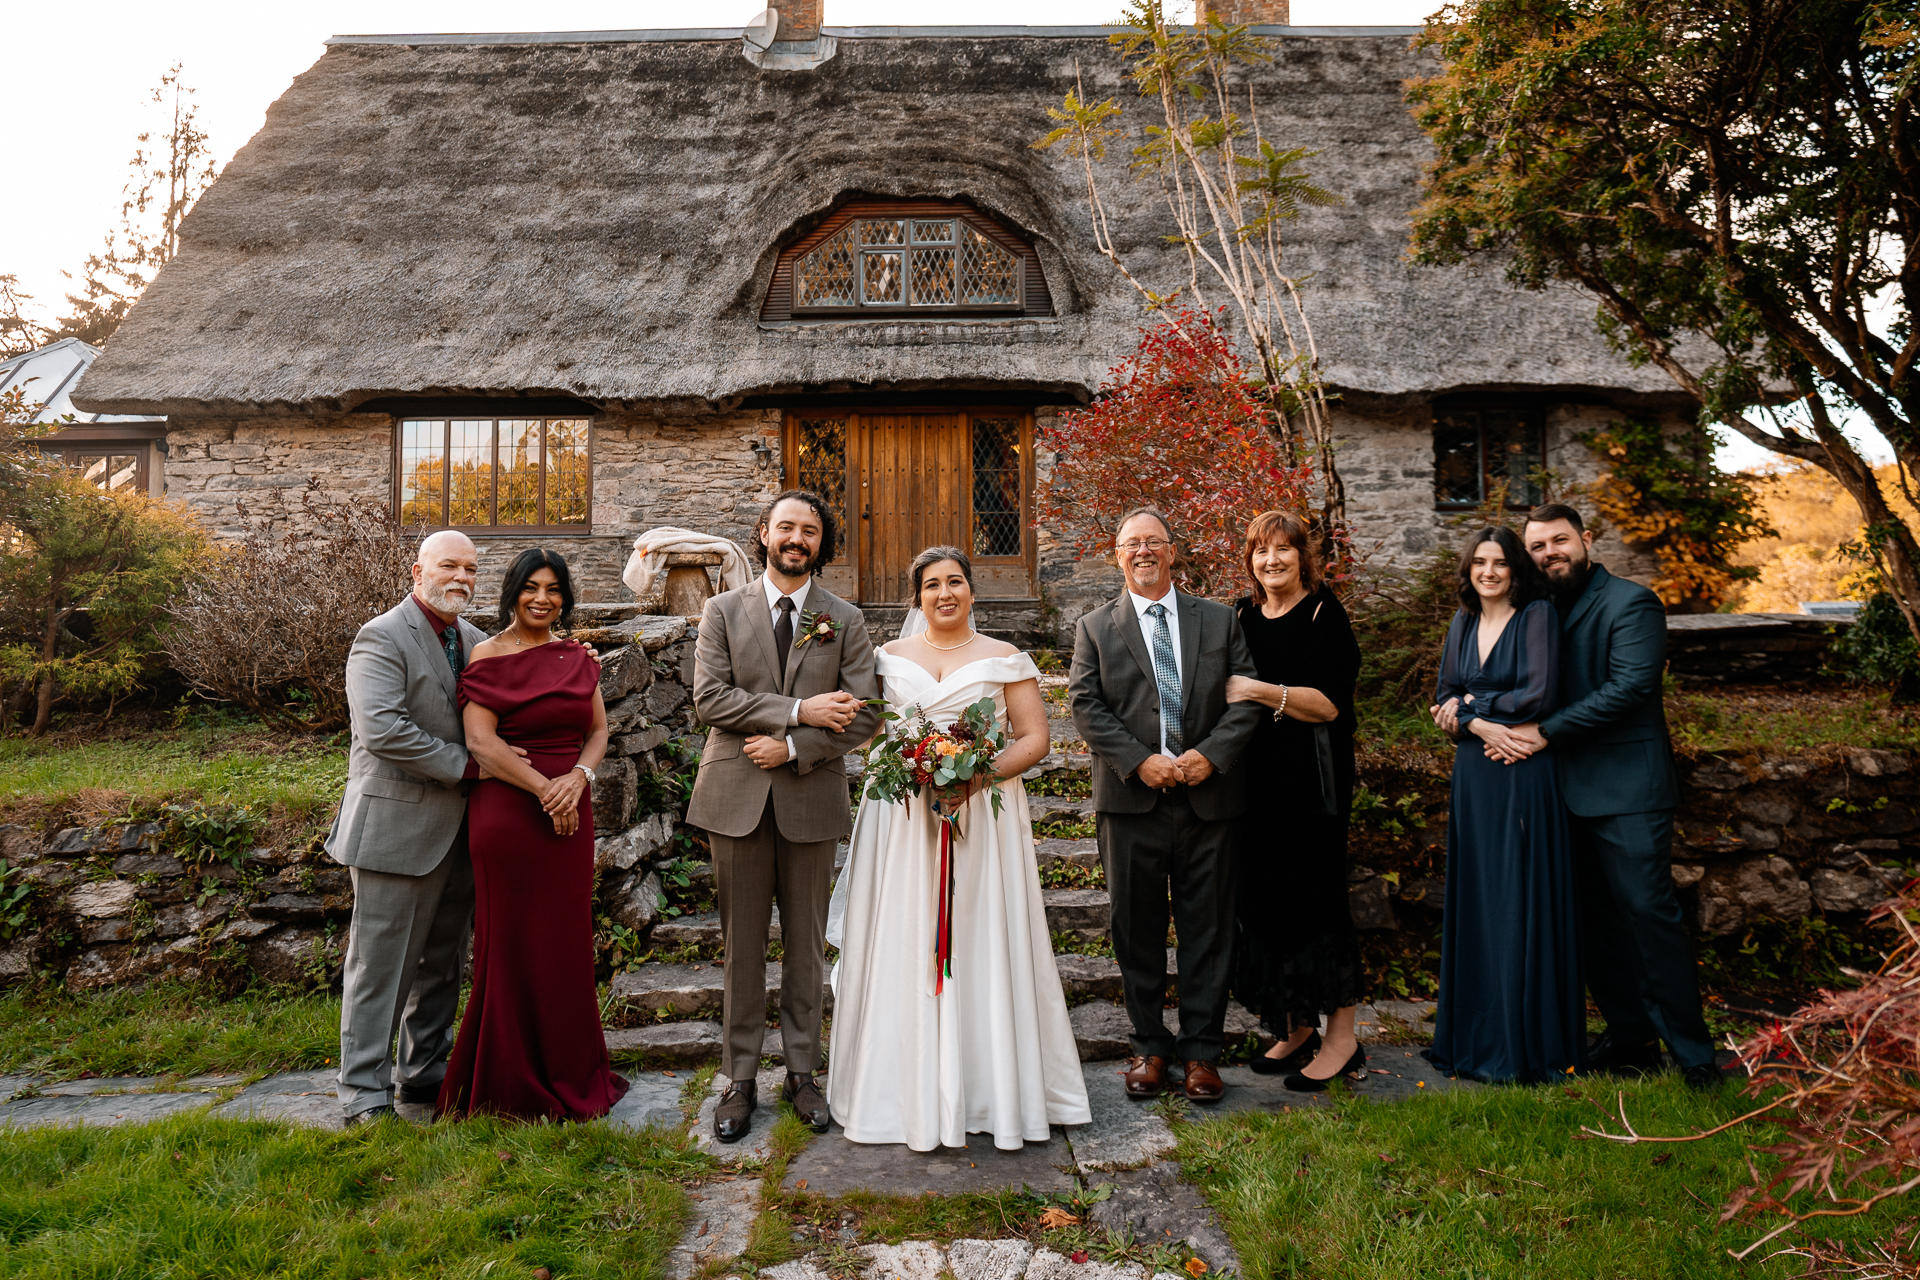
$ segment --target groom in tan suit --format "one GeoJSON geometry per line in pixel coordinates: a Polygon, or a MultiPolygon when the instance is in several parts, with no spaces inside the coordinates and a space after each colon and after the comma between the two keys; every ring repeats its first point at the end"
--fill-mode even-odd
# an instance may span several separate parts
{"type": "Polygon", "coordinates": [[[693,696],[696,715],[710,729],[686,820],[710,832],[725,957],[723,1068],[731,1080],[716,1111],[715,1132],[720,1142],[736,1142],[750,1130],[765,1023],[765,958],[772,906],[779,904],[784,950],[780,1013],[787,1076],[782,1095],[817,1132],[826,1131],[830,1113],[813,1077],[820,1061],[825,929],[836,842],[851,831],[851,806],[843,756],[868,739],[881,722],[865,701],[879,697],[874,651],[860,610],[828,592],[812,575],[835,555],[836,522],[822,497],[792,489],[776,497],[759,518],[755,547],[764,575],[708,601],[699,626],[693,696]]]}

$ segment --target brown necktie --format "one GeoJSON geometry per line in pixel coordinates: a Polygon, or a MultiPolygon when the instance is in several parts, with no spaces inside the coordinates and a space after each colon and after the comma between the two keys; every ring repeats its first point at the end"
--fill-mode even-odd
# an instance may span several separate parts
{"type": "Polygon", "coordinates": [[[778,618],[774,627],[774,637],[780,658],[781,672],[783,680],[789,661],[794,639],[794,603],[790,596],[782,596],[776,603],[778,618]]]}

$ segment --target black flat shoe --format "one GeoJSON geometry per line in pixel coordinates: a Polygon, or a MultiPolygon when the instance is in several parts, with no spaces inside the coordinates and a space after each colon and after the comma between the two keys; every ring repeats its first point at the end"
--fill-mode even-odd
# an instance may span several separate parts
{"type": "Polygon", "coordinates": [[[1321,1046],[1322,1042],[1320,1034],[1316,1029],[1299,1048],[1283,1057],[1276,1058],[1263,1054],[1255,1056],[1247,1064],[1256,1075],[1283,1075],[1301,1070],[1310,1062],[1321,1046]]]}
{"type": "Polygon", "coordinates": [[[1290,1092],[1309,1093],[1324,1092],[1333,1079],[1354,1074],[1364,1068],[1366,1057],[1364,1047],[1356,1046],[1355,1052],[1335,1076],[1324,1080],[1311,1078],[1302,1073],[1291,1074],[1283,1082],[1283,1087],[1290,1092]]]}
{"type": "Polygon", "coordinates": [[[1714,1063],[1705,1063],[1685,1068],[1682,1073],[1684,1081],[1688,1088],[1697,1092],[1710,1093],[1719,1091],[1726,1083],[1726,1077],[1722,1070],[1714,1063]]]}

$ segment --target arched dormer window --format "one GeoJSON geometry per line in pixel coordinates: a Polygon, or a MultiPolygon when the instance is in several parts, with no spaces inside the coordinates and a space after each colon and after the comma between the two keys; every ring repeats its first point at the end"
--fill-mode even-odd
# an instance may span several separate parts
{"type": "Polygon", "coordinates": [[[762,313],[763,321],[797,318],[855,318],[875,315],[924,317],[953,316],[1051,315],[1052,305],[1036,254],[1028,240],[968,204],[933,201],[858,201],[842,207],[780,255],[762,313]]]}

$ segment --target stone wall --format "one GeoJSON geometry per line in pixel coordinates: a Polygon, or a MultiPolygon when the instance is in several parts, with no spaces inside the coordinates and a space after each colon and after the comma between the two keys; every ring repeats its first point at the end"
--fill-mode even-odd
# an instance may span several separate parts
{"type": "MultiPolygon", "coordinates": [[[[165,822],[139,822],[41,833],[21,826],[0,827],[0,856],[30,890],[28,927],[0,947],[0,982],[51,981],[78,991],[171,977],[303,987],[337,983],[352,911],[351,874],[314,847],[251,849],[234,862],[191,859],[191,842],[165,822]]],[[[575,634],[602,649],[602,682],[613,738],[593,791],[598,914],[644,934],[659,916],[663,898],[657,866],[677,856],[678,810],[644,813],[646,797],[663,793],[647,779],[677,770],[698,741],[680,742],[692,735],[693,630],[683,619],[640,617],[575,634]]]]}

